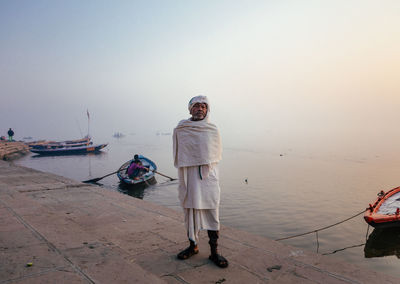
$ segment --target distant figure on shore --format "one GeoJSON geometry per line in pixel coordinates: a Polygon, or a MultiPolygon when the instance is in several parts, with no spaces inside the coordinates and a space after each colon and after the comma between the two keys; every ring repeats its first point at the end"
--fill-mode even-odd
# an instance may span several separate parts
{"type": "Polygon", "coordinates": [[[10,127],[8,131],[9,132],[7,132],[9,137],[9,141],[12,141],[13,140],[14,132],[10,127]]]}
{"type": "Polygon", "coordinates": [[[173,133],[173,146],[174,164],[178,169],[179,182],[178,193],[181,205],[183,208],[185,220],[185,224],[190,245],[178,254],[177,258],[182,260],[187,259],[199,252],[198,245],[200,230],[207,230],[211,252],[209,259],[219,267],[224,268],[228,266],[228,262],[217,250],[220,226],[219,213],[220,194],[218,164],[222,156],[222,146],[219,132],[216,126],[208,121],[208,116],[210,109],[209,103],[206,96],[196,96],[190,100],[188,107],[191,118],[179,122],[173,133]]]}

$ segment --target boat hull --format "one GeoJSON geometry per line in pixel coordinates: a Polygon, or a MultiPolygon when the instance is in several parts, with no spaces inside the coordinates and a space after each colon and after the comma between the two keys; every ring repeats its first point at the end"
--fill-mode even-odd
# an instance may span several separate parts
{"type": "Polygon", "coordinates": [[[126,179],[120,179],[120,182],[125,185],[131,187],[135,187],[151,185],[155,184],[156,182],[154,174],[152,176],[145,179],[140,179],[139,181],[133,180],[130,181],[126,179]]]}
{"type": "Polygon", "coordinates": [[[84,146],[72,147],[66,146],[68,147],[49,149],[45,148],[39,149],[30,149],[30,151],[36,154],[45,155],[66,155],[93,153],[98,152],[102,149],[108,145],[106,144],[100,144],[98,145],[88,145],[84,146]]]}
{"type": "Polygon", "coordinates": [[[378,194],[378,198],[374,203],[369,205],[369,207],[364,214],[364,218],[367,223],[372,226],[376,228],[381,228],[400,227],[400,208],[396,205],[400,206],[400,187],[396,187],[386,193],[382,191],[378,194]],[[382,209],[388,204],[392,205],[393,210],[390,212],[386,212],[382,209]]]}
{"type": "Polygon", "coordinates": [[[52,144],[34,145],[30,146],[31,149],[53,149],[69,147],[76,147],[85,146],[89,146],[93,144],[94,143],[90,141],[90,142],[79,143],[71,144],[73,143],[67,144],[52,144]]]}
{"type": "Polygon", "coordinates": [[[33,149],[50,148],[56,147],[75,146],[81,146],[86,145],[93,144],[90,137],[85,137],[85,138],[73,140],[59,141],[61,142],[53,141],[48,141],[44,140],[27,143],[29,147],[33,149]]]}
{"type": "Polygon", "coordinates": [[[117,176],[122,184],[129,186],[136,186],[152,184],[156,183],[155,178],[155,172],[157,169],[157,167],[155,163],[149,159],[139,154],[139,158],[144,166],[149,167],[149,172],[148,172],[141,176],[136,179],[132,179],[127,175],[126,171],[130,164],[133,160],[130,160],[124,163],[120,168],[117,173],[117,176]]]}

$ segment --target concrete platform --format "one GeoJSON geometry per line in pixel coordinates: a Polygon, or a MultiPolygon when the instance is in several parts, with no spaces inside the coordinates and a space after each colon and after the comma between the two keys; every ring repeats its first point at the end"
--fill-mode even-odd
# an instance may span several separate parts
{"type": "Polygon", "coordinates": [[[200,253],[186,261],[176,260],[176,254],[188,245],[183,225],[183,215],[179,212],[100,187],[84,184],[69,179],[0,161],[0,283],[180,283],[371,283],[377,281],[381,283],[400,283],[400,279],[359,268],[355,265],[336,261],[330,258],[279,243],[265,238],[227,227],[221,227],[220,252],[230,260],[230,266],[226,269],[220,269],[208,260],[209,250],[206,233],[202,233],[202,240],[200,244],[200,253]],[[267,269],[278,265],[280,269],[267,269]]]}

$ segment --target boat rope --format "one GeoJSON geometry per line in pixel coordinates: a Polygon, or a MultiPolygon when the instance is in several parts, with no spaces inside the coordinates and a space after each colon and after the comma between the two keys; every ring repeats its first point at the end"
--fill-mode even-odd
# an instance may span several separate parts
{"type": "Polygon", "coordinates": [[[344,248],[338,249],[328,253],[324,253],[321,255],[327,255],[334,254],[340,251],[344,251],[344,250],[352,248],[359,247],[366,245],[369,234],[369,230],[370,226],[369,223],[367,227],[367,232],[365,238],[365,243],[360,244],[356,245],[349,246],[344,248]]]}
{"type": "Polygon", "coordinates": [[[306,235],[313,233],[316,233],[317,235],[317,240],[318,238],[318,232],[335,226],[341,224],[354,218],[362,214],[367,210],[365,208],[364,210],[352,216],[341,221],[327,226],[310,231],[303,233],[278,239],[274,240],[276,241],[280,241],[294,238],[306,235]]]}
{"type": "Polygon", "coordinates": [[[347,249],[358,247],[364,246],[366,244],[364,243],[356,245],[346,247],[341,249],[338,249],[328,253],[322,253],[322,255],[327,255],[334,254],[338,252],[343,251],[347,249]]]}

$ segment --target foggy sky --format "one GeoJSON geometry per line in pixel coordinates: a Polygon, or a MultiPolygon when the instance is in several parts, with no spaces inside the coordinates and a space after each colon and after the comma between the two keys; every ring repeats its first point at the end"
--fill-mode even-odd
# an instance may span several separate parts
{"type": "Polygon", "coordinates": [[[103,140],[117,131],[138,134],[146,132],[171,131],[180,119],[188,118],[187,103],[191,97],[200,94],[207,95],[211,102],[211,119],[220,127],[225,145],[240,147],[253,144],[262,147],[282,146],[288,148],[325,147],[329,150],[371,150],[396,146],[399,140],[400,72],[400,2],[395,0],[371,1],[366,0],[346,1],[71,1],[24,1],[2,0],[0,4],[0,134],[4,136],[10,126],[15,130],[17,140],[27,135],[39,139],[66,139],[79,137],[87,131],[87,108],[91,117],[91,136],[103,140]]]}

